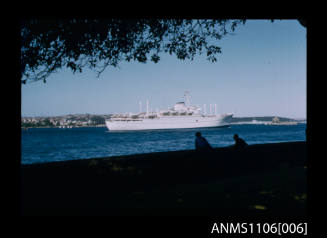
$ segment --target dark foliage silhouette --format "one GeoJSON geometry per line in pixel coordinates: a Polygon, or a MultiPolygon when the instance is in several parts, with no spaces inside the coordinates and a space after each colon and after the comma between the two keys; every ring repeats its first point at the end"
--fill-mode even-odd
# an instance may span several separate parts
{"type": "Polygon", "coordinates": [[[74,72],[82,72],[83,68],[87,67],[96,71],[98,76],[109,66],[117,67],[121,61],[136,61],[145,63],[149,60],[157,63],[160,59],[159,54],[163,52],[175,55],[179,59],[193,59],[196,54],[205,52],[208,60],[212,62],[217,60],[216,56],[222,49],[216,44],[222,37],[234,31],[239,24],[244,24],[246,20],[217,20],[153,19],[110,19],[106,20],[92,19],[68,19],[64,20],[32,19],[21,22],[21,67],[22,83],[41,80],[45,82],[48,76],[59,69],[66,67],[74,72]]]}
{"type": "MultiPolygon", "coordinates": [[[[64,67],[68,68],[74,72],[82,72],[85,67],[96,71],[98,77],[108,66],[117,67],[122,60],[128,62],[132,60],[145,63],[149,60],[156,63],[160,60],[160,52],[168,53],[182,60],[188,59],[193,60],[195,55],[205,53],[209,61],[213,62],[217,61],[217,54],[222,52],[218,44],[225,35],[232,34],[238,25],[245,24],[246,20],[206,19],[62,19],[31,19],[21,21],[21,83],[43,80],[45,82],[49,75],[64,67]]],[[[303,27],[307,27],[307,21],[299,18],[299,22],[303,27]]]]}

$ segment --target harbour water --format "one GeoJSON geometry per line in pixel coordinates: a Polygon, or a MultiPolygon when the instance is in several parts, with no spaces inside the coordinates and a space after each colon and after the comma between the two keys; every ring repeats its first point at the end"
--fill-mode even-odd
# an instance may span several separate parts
{"type": "Polygon", "coordinates": [[[22,130],[21,139],[21,164],[27,164],[82,159],[123,155],[157,152],[194,149],[195,132],[200,131],[203,135],[213,147],[223,147],[233,145],[233,135],[236,133],[249,144],[257,144],[296,141],[306,141],[306,124],[290,125],[239,124],[241,125],[232,125],[227,128],[212,128],[190,129],[166,130],[130,131],[121,131],[109,132],[106,127],[62,128],[31,128],[27,130],[22,130]]]}

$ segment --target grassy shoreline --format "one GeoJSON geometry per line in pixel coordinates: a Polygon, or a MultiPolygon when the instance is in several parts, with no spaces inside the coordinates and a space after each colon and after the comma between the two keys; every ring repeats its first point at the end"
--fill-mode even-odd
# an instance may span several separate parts
{"type": "Polygon", "coordinates": [[[267,216],[280,217],[289,216],[304,217],[306,213],[306,142],[286,142],[269,144],[251,145],[243,151],[236,151],[230,148],[217,148],[211,152],[203,153],[191,150],[130,155],[24,165],[21,166],[22,215],[214,215],[227,216],[231,215],[246,216],[267,216]]]}

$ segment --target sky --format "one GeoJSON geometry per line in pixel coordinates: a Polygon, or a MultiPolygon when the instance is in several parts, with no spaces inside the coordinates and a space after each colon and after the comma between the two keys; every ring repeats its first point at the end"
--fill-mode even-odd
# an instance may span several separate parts
{"type": "Polygon", "coordinates": [[[210,104],[217,104],[217,113],[233,113],[235,117],[258,116],[276,116],[294,118],[306,118],[306,29],[296,20],[247,20],[245,24],[237,27],[233,35],[228,35],[218,42],[223,52],[217,55],[217,61],[213,63],[207,60],[205,54],[195,56],[194,60],[179,60],[176,56],[167,54],[160,54],[161,60],[156,64],[150,60],[145,64],[133,61],[120,63],[119,68],[109,67],[98,78],[95,71],[84,69],[82,73],[73,73],[66,68],[50,76],[45,84],[41,81],[30,83],[21,86],[21,116],[57,116],[71,114],[102,114],[139,112],[139,104],[141,100],[144,112],[147,98],[152,111],[158,109],[166,109],[173,106],[177,102],[184,100],[184,92],[189,91],[191,104],[202,106],[206,104],[208,113],[210,104]]]}

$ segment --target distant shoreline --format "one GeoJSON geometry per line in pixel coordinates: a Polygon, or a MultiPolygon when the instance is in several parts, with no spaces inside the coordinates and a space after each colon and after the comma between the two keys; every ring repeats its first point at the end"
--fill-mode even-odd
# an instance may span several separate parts
{"type": "MultiPolygon", "coordinates": [[[[259,121],[255,122],[233,122],[229,124],[232,125],[291,125],[308,124],[305,122],[283,122],[275,123],[263,121],[259,121]]],[[[56,128],[63,129],[82,128],[104,128],[107,126],[105,125],[97,125],[93,126],[81,126],[63,127],[57,126],[49,127],[51,126],[33,127],[21,127],[21,129],[41,128],[56,128]]]]}
{"type": "MultiPolygon", "coordinates": [[[[55,117],[21,117],[21,127],[24,131],[30,128],[69,128],[92,127],[105,127],[106,125],[105,121],[110,118],[111,114],[105,115],[92,115],[88,114],[82,115],[74,114],[76,115],[71,115],[55,117]]],[[[254,117],[232,117],[229,121],[231,125],[236,124],[254,124],[277,125],[296,125],[299,123],[306,123],[306,119],[301,119],[303,120],[276,116],[258,116],[254,117]]]]}
{"type": "Polygon", "coordinates": [[[65,129],[80,128],[88,128],[103,127],[107,127],[104,125],[98,125],[94,126],[76,126],[68,127],[52,126],[53,127],[48,126],[36,127],[21,127],[21,129],[25,129],[38,128],[54,128],[65,129]]]}
{"type": "Polygon", "coordinates": [[[258,121],[260,122],[239,122],[229,123],[232,125],[291,125],[306,124],[306,122],[281,122],[277,123],[267,122],[262,122],[258,121]]]}

